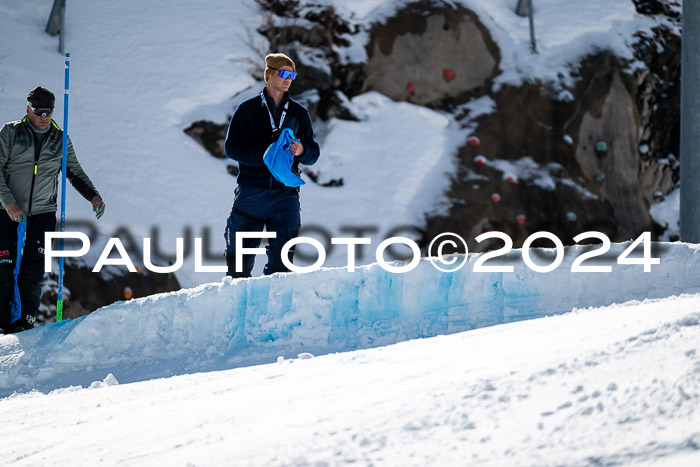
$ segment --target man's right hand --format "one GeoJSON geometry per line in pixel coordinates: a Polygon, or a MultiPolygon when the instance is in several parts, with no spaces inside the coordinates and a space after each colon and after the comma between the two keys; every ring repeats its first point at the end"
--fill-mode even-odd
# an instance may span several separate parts
{"type": "Polygon", "coordinates": [[[12,203],[8,204],[5,208],[8,215],[13,221],[18,222],[24,222],[27,218],[26,214],[21,207],[16,201],[12,203]]]}

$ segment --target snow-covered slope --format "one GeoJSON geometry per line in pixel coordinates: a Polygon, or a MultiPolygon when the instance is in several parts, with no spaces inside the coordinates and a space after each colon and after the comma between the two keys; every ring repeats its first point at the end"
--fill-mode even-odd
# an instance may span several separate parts
{"type": "MultiPolygon", "coordinates": [[[[308,355],[260,366],[178,376],[129,384],[111,376],[100,376],[87,388],[71,387],[44,394],[36,392],[0,399],[0,464],[18,466],[55,465],[245,465],[435,465],[542,466],[571,465],[698,466],[700,455],[700,294],[572,312],[564,315],[497,326],[451,335],[308,359],[308,355]]],[[[93,344],[113,338],[125,310],[106,309],[74,326],[73,333],[84,331],[81,339],[72,341],[89,360],[93,344]],[[92,325],[104,320],[112,312],[112,331],[92,325]]],[[[192,329],[206,325],[192,315],[187,322],[192,329]]],[[[599,285],[610,291],[619,285],[609,280],[599,285]]],[[[50,332],[63,337],[62,330],[53,325],[50,332]]],[[[141,360],[137,349],[125,351],[141,360]]],[[[134,318],[140,311],[135,305],[129,317],[134,318]]]]}
{"type": "MultiPolygon", "coordinates": [[[[236,281],[229,279],[195,288],[110,305],[76,321],[51,324],[25,333],[0,339],[0,396],[32,389],[46,391],[74,384],[87,385],[112,373],[119,381],[129,382],[184,373],[265,363],[306,352],[317,355],[386,345],[411,339],[458,332],[515,321],[568,312],[575,307],[589,307],[690,293],[700,293],[700,254],[694,246],[679,244],[659,244],[656,253],[662,253],[661,263],[645,273],[640,265],[614,265],[613,273],[570,273],[573,262],[586,251],[583,247],[569,248],[561,265],[552,273],[536,273],[524,265],[519,249],[498,260],[491,260],[486,264],[512,264],[515,272],[473,272],[474,264],[484,255],[471,255],[464,268],[452,273],[440,272],[425,258],[414,270],[402,274],[390,273],[375,263],[350,272],[343,268],[322,270],[306,274],[286,274],[236,281]],[[618,285],[613,277],[624,277],[624,285],[618,285]]],[[[616,244],[604,261],[611,263],[628,245],[616,244]]],[[[541,264],[553,256],[551,250],[535,250],[541,264]]]]}
{"type": "MultiPolygon", "coordinates": [[[[69,3],[66,16],[66,48],[71,54],[71,81],[69,131],[81,161],[108,205],[105,217],[95,226],[108,237],[124,226],[139,241],[156,227],[163,251],[174,254],[176,237],[184,237],[188,227],[196,238],[210,237],[212,255],[221,254],[221,260],[207,263],[223,265],[223,230],[232,203],[235,179],[225,171],[226,161],[216,160],[182,130],[201,118],[226,123],[237,102],[262,90],[261,76],[251,76],[252,70],[263,63],[246,41],[262,20],[256,2],[208,2],[206,8],[195,7],[189,2],[98,2],[78,0],[69,3]]],[[[351,170],[342,188],[325,188],[308,182],[302,191],[303,222],[306,227],[320,228],[330,236],[342,236],[342,228],[371,225],[377,239],[396,226],[421,224],[424,214],[438,204],[449,179],[445,176],[455,163],[450,159],[461,139],[454,136],[450,118],[430,110],[370,95],[357,100],[354,107],[365,115],[365,124],[331,121],[325,130],[319,121],[317,132],[329,164],[340,163],[351,170]],[[393,153],[408,133],[417,137],[411,151],[399,156],[393,153]]],[[[56,50],[58,40],[43,33],[53,0],[28,0],[22,3],[0,0],[0,41],[9,45],[0,57],[2,69],[0,93],[0,121],[16,120],[24,116],[27,92],[40,83],[57,94],[55,121],[63,123],[63,58],[56,50]]],[[[221,273],[195,273],[192,253],[176,276],[185,287],[220,279],[221,273]]],[[[68,222],[92,220],[88,204],[73,190],[68,190],[68,222]]],[[[345,256],[339,252],[329,254],[328,265],[344,265],[345,256]]],[[[92,247],[99,254],[107,239],[92,247]]],[[[144,266],[140,258],[132,258],[137,265],[144,266]]]]}

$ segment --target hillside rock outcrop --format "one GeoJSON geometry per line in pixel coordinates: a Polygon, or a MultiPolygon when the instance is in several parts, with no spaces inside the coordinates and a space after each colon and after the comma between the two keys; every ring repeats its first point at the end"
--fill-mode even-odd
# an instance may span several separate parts
{"type": "MultiPolygon", "coordinates": [[[[406,101],[452,113],[455,121],[480,139],[477,146],[464,141],[456,156],[459,162],[446,195],[450,205],[447,215],[426,214],[425,226],[417,226],[424,234],[425,243],[443,231],[456,232],[469,240],[470,249],[480,250],[491,245],[476,245],[472,239],[487,230],[500,230],[512,236],[516,248],[533,232],[544,230],[556,234],[566,244],[573,244],[573,237],[588,230],[602,231],[614,241],[624,241],[650,230],[654,239],[663,229],[650,217],[649,208],[677,187],[679,177],[680,63],[680,35],[665,25],[637,34],[633,46],[636,63],[631,63],[603,49],[570,66],[569,75],[548,83],[524,77],[522,84],[493,84],[503,69],[501,51],[477,15],[462,6],[433,1],[420,1],[404,5],[393,15],[365,30],[367,63],[348,64],[341,55],[349,37],[360,32],[350,19],[341,18],[331,6],[317,6],[272,0],[260,1],[272,19],[260,30],[277,49],[289,53],[304,71],[297,91],[311,91],[309,103],[315,118],[356,118],[344,104],[347,98],[372,89],[399,101],[406,101]],[[468,105],[478,99],[489,99],[493,112],[472,116],[468,105]],[[474,163],[477,156],[482,156],[481,164],[474,163]]],[[[670,22],[679,22],[678,6],[656,0],[633,0],[639,14],[666,15],[670,22]]],[[[214,126],[208,146],[219,147],[223,123],[214,126]]]]}
{"type": "Polygon", "coordinates": [[[395,100],[401,100],[437,108],[447,107],[456,101],[463,101],[470,93],[485,92],[492,78],[497,74],[500,57],[498,49],[485,28],[474,13],[461,7],[432,7],[424,3],[410,5],[384,23],[374,26],[367,49],[369,59],[366,68],[366,78],[363,89],[377,91],[395,100]]]}

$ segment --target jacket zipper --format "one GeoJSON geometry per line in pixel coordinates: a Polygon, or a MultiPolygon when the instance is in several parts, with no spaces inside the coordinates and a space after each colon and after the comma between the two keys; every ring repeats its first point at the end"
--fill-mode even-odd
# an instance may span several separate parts
{"type": "Polygon", "coordinates": [[[35,184],[35,179],[37,174],[38,168],[38,161],[40,154],[41,149],[38,144],[38,139],[36,135],[32,132],[34,142],[35,154],[33,170],[32,180],[31,184],[28,211],[27,215],[29,216],[31,215],[33,199],[33,192],[35,184]]]}

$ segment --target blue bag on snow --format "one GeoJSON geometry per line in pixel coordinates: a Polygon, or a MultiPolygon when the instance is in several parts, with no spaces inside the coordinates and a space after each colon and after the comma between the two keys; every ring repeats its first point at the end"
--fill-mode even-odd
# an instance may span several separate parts
{"type": "Polygon", "coordinates": [[[300,177],[292,172],[291,168],[294,161],[294,157],[289,150],[291,143],[290,138],[297,142],[300,141],[294,137],[293,131],[285,127],[282,131],[277,141],[268,147],[263,157],[264,162],[276,180],[290,187],[297,187],[306,183],[300,177]]]}
{"type": "Polygon", "coordinates": [[[10,323],[13,323],[21,318],[21,305],[20,296],[17,279],[20,271],[21,263],[26,236],[27,220],[19,223],[17,230],[17,256],[13,272],[14,280],[14,292],[11,306],[10,319],[10,323]]]}

